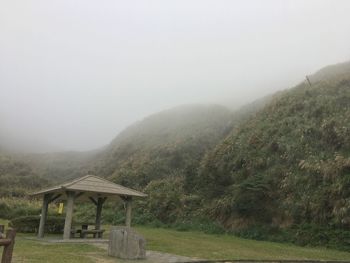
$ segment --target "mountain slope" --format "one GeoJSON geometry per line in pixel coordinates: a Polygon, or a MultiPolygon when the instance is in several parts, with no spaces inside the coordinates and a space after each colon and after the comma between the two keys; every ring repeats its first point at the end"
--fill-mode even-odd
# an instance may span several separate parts
{"type": "Polygon", "coordinates": [[[129,127],[116,137],[107,148],[104,152],[100,154],[97,163],[93,169],[97,174],[111,178],[120,183],[135,187],[145,187],[151,180],[165,178],[171,176],[179,176],[184,174],[186,169],[190,169],[197,166],[205,152],[210,149],[230,131],[232,127],[232,112],[221,106],[187,105],[178,107],[155,114],[129,127]]]}
{"type": "MultiPolygon", "coordinates": [[[[66,152],[25,154],[13,153],[6,156],[18,164],[20,163],[27,167],[28,173],[41,178],[45,178],[48,181],[40,181],[44,184],[58,182],[81,176],[90,172],[113,180],[126,185],[143,189],[150,181],[172,177],[186,177],[193,186],[197,168],[204,154],[226,136],[231,129],[255,112],[246,107],[234,114],[224,107],[216,105],[184,105],[158,113],[152,115],[132,125],[119,134],[108,146],[95,151],[85,152],[66,152]]],[[[11,176],[10,169],[5,173],[0,170],[0,179],[11,176]]],[[[17,189],[14,193],[22,194],[26,192],[25,189],[17,189]]],[[[16,174],[16,165],[12,165],[13,169],[12,175],[16,174]]],[[[1,162],[5,165],[5,159],[0,159],[1,162]]],[[[260,107],[260,103],[254,109],[260,107]]],[[[43,184],[37,184],[38,188],[43,184]]]]}
{"type": "Polygon", "coordinates": [[[312,75],[311,74],[310,78],[312,82],[316,81],[320,81],[328,79],[335,77],[340,78],[345,75],[349,74],[350,70],[350,61],[346,61],[346,62],[330,65],[321,69],[312,75]]]}
{"type": "Polygon", "coordinates": [[[32,167],[25,162],[19,160],[11,156],[0,153],[0,197],[7,196],[24,196],[30,191],[48,183],[48,180],[40,176],[34,172],[32,167]]]}
{"type": "Polygon", "coordinates": [[[274,100],[253,118],[236,129],[204,159],[200,173],[202,198],[205,198],[213,217],[219,220],[228,227],[236,228],[258,223],[283,225],[298,224],[307,222],[320,225],[333,224],[340,226],[350,226],[350,73],[347,69],[348,64],[344,64],[345,68],[335,70],[340,74],[335,73],[334,67],[327,68],[316,73],[317,78],[322,72],[322,77],[310,87],[305,83],[277,95],[274,100]]]}

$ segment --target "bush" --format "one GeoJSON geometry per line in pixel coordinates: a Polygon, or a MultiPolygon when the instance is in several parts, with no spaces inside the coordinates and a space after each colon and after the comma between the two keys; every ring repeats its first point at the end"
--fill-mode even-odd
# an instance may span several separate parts
{"type": "Polygon", "coordinates": [[[41,208],[41,203],[37,201],[33,201],[17,198],[0,198],[0,217],[4,219],[11,219],[23,216],[36,215],[40,214],[41,208]]]}
{"type": "Polygon", "coordinates": [[[299,245],[313,245],[320,246],[318,245],[349,251],[350,249],[350,231],[345,229],[336,228],[332,226],[321,226],[314,224],[303,224],[298,226],[294,227],[295,234],[293,236],[293,242],[299,245]]]}
{"type": "MultiPolygon", "coordinates": [[[[16,229],[17,232],[26,233],[37,233],[40,221],[40,216],[24,216],[13,219],[9,222],[9,226],[16,229]]],[[[48,233],[63,233],[65,217],[52,216],[48,216],[46,221],[45,228],[45,232],[48,233]]]]}
{"type": "Polygon", "coordinates": [[[218,223],[214,222],[211,220],[203,218],[190,218],[192,219],[181,220],[183,221],[178,221],[170,226],[170,227],[179,231],[198,231],[203,232],[207,234],[222,234],[226,232],[224,228],[220,225],[218,223]]]}
{"type": "MultiPolygon", "coordinates": [[[[74,211],[73,220],[79,222],[85,222],[83,223],[89,222],[93,222],[95,221],[96,213],[96,206],[92,203],[79,203],[75,205],[74,211]]],[[[105,219],[104,214],[106,209],[103,206],[102,213],[102,218],[103,220],[105,219]]],[[[101,223],[109,223],[111,222],[106,222],[104,221],[101,223]]]]}
{"type": "Polygon", "coordinates": [[[283,233],[278,227],[274,227],[267,225],[257,224],[259,225],[254,225],[238,230],[234,231],[234,234],[240,237],[257,240],[282,241],[287,241],[282,238],[283,234],[283,233]]]}
{"type": "Polygon", "coordinates": [[[255,225],[232,232],[237,236],[250,239],[271,241],[276,242],[288,242],[303,246],[321,246],[348,251],[350,250],[350,230],[338,228],[330,225],[326,226],[320,226],[315,224],[305,223],[306,224],[295,225],[291,227],[283,229],[276,227],[264,225],[255,225]]]}
{"type": "Polygon", "coordinates": [[[164,223],[169,224],[175,223],[177,218],[182,214],[184,205],[182,196],[184,196],[183,187],[183,178],[174,177],[170,177],[165,179],[155,180],[149,183],[145,189],[145,191],[148,195],[147,202],[144,203],[144,211],[151,214],[158,220],[164,223]]]}

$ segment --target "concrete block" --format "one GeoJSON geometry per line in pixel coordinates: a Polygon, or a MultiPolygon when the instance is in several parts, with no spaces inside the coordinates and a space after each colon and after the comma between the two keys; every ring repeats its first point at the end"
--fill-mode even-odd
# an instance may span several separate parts
{"type": "Polygon", "coordinates": [[[125,259],[142,259],[146,258],[146,249],[145,251],[146,242],[144,238],[139,234],[130,228],[128,227],[113,227],[110,232],[109,238],[108,255],[114,257],[125,259]]]}

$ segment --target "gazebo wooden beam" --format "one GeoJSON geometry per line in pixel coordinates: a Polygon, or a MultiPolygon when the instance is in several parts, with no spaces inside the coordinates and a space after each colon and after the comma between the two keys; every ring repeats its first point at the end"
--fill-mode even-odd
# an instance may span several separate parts
{"type": "Polygon", "coordinates": [[[50,203],[56,200],[63,195],[61,194],[57,194],[57,195],[53,197],[49,200],[49,204],[50,203]]]}
{"type": "Polygon", "coordinates": [[[65,220],[64,231],[63,235],[63,239],[69,239],[71,234],[72,219],[74,206],[74,200],[76,196],[75,192],[71,191],[68,191],[66,192],[67,198],[66,215],[65,220]]]}
{"type": "Polygon", "coordinates": [[[129,198],[126,202],[126,227],[131,227],[131,219],[132,203],[132,198],[129,198]]]}
{"type": "Polygon", "coordinates": [[[85,192],[80,192],[75,195],[75,199],[76,199],[83,195],[85,192]]]}
{"type": "Polygon", "coordinates": [[[100,230],[101,228],[101,221],[102,209],[103,205],[107,198],[107,197],[100,197],[97,199],[96,206],[96,213],[95,228],[96,230],[100,230]]]}
{"type": "Polygon", "coordinates": [[[46,220],[47,218],[48,206],[50,202],[52,196],[53,195],[49,193],[44,195],[43,200],[41,215],[40,220],[38,232],[38,238],[43,238],[44,236],[44,232],[46,220]]]}
{"type": "Polygon", "coordinates": [[[132,204],[132,196],[120,196],[125,203],[126,209],[126,214],[125,223],[126,227],[131,227],[131,220],[132,204]]]}
{"type": "Polygon", "coordinates": [[[91,202],[93,202],[97,207],[98,202],[92,197],[88,197],[91,202]]]}

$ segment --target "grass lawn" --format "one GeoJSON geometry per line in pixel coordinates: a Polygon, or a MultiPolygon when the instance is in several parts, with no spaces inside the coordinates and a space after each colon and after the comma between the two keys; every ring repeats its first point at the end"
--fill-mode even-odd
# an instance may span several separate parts
{"type": "MultiPolygon", "coordinates": [[[[322,248],[314,248],[300,247],[288,244],[249,240],[227,235],[209,235],[197,232],[182,232],[165,229],[159,229],[143,227],[136,227],[137,231],[144,235],[147,241],[147,249],[181,255],[185,256],[209,259],[304,259],[335,260],[350,260],[350,253],[322,248]]],[[[43,243],[36,241],[26,239],[26,234],[18,234],[15,247],[14,262],[37,263],[51,262],[55,263],[68,262],[72,263],[107,262],[127,262],[115,260],[106,256],[106,251],[89,244],[61,244],[43,243]]],[[[6,220],[0,220],[0,224],[6,224],[6,220]]]]}
{"type": "Polygon", "coordinates": [[[301,247],[289,244],[244,239],[229,235],[211,235],[195,232],[181,232],[172,230],[148,228],[141,227],[136,229],[145,236],[148,243],[148,249],[187,256],[209,259],[295,259],[350,260],[350,253],[322,248],[317,248],[301,247]]]}

